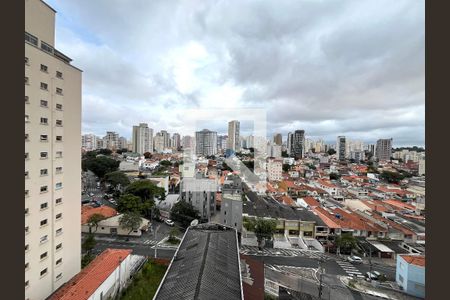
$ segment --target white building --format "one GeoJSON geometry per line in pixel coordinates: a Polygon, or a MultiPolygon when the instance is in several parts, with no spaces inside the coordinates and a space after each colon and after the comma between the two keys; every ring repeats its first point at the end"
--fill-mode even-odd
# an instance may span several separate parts
{"type": "Polygon", "coordinates": [[[200,178],[184,177],[180,184],[180,190],[181,200],[190,203],[194,208],[198,210],[201,219],[210,221],[211,216],[215,214],[216,208],[216,193],[218,189],[218,185],[216,180],[209,179],[205,178],[200,178]]]}
{"type": "Polygon", "coordinates": [[[241,147],[240,142],[240,122],[236,120],[233,120],[228,123],[228,144],[227,149],[230,149],[238,153],[241,147]]]}
{"type": "Polygon", "coordinates": [[[269,157],[280,158],[282,157],[281,152],[282,154],[281,148],[283,148],[279,145],[274,144],[271,144],[267,145],[267,156],[269,157]]]}
{"type": "Polygon", "coordinates": [[[425,175],[425,158],[421,158],[419,161],[418,175],[420,176],[425,175]]]}
{"type": "Polygon", "coordinates": [[[196,132],[196,142],[195,140],[196,148],[196,155],[209,156],[218,154],[217,153],[217,132],[208,130],[209,129],[204,129],[201,131],[196,132]]]}
{"type": "Polygon", "coordinates": [[[153,129],[148,127],[148,123],[141,123],[137,126],[133,126],[132,135],[132,151],[138,153],[143,154],[147,152],[153,153],[153,129]]]}
{"type": "Polygon", "coordinates": [[[162,153],[163,152],[165,148],[164,147],[164,135],[160,132],[158,132],[155,136],[153,140],[154,147],[154,151],[158,153],[162,153]]]}
{"type": "Polygon", "coordinates": [[[87,151],[92,151],[97,149],[97,141],[98,137],[93,134],[84,134],[86,135],[82,135],[82,148],[87,151]]]}
{"type": "Polygon", "coordinates": [[[110,131],[109,130],[104,138],[103,136],[103,147],[115,151],[113,150],[117,150],[119,145],[119,134],[115,132],[110,131]]]}
{"type": "Polygon", "coordinates": [[[181,138],[179,133],[174,133],[172,137],[172,141],[171,144],[172,148],[176,151],[181,147],[181,138]]]}
{"type": "Polygon", "coordinates": [[[25,4],[25,201],[25,234],[24,238],[25,248],[25,299],[34,300],[43,300],[80,271],[81,254],[80,223],[81,208],[80,204],[81,186],[81,99],[82,71],[71,65],[71,59],[54,48],[55,42],[55,10],[40,0],[27,0],[25,4]]]}
{"type": "Polygon", "coordinates": [[[281,159],[268,159],[267,168],[267,174],[269,181],[281,181],[282,179],[282,168],[283,160],[281,159]]]}

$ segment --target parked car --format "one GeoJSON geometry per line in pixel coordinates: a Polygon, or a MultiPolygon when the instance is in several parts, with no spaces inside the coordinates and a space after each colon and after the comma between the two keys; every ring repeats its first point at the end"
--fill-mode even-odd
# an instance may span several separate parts
{"type": "Polygon", "coordinates": [[[367,280],[378,280],[379,275],[378,277],[377,274],[375,274],[376,271],[372,272],[366,272],[365,276],[367,280]]]}
{"type": "Polygon", "coordinates": [[[168,219],[164,221],[166,222],[165,223],[170,226],[174,226],[174,222],[172,220],[168,219]]]}
{"type": "Polygon", "coordinates": [[[89,195],[91,197],[95,196],[94,195],[94,193],[90,192],[89,195]]]}
{"type": "Polygon", "coordinates": [[[361,264],[362,262],[362,258],[357,256],[351,255],[353,256],[350,256],[346,259],[350,262],[356,264],[361,264]]]}

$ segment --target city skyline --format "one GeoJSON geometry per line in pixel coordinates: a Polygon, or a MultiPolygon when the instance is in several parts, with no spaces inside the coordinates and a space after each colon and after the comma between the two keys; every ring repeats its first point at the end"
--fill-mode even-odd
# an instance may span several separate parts
{"type": "MultiPolygon", "coordinates": [[[[130,140],[132,125],[143,121],[156,131],[166,129],[184,135],[182,114],[177,112],[186,108],[256,107],[268,109],[268,135],[278,132],[286,136],[288,132],[299,128],[303,129],[313,137],[320,137],[329,142],[342,135],[371,142],[386,136],[393,138],[397,146],[424,146],[424,3],[407,1],[363,3],[359,2],[295,3],[245,2],[239,11],[229,4],[212,2],[194,6],[192,2],[137,2],[132,7],[124,3],[71,1],[61,2],[52,0],[48,3],[58,11],[56,31],[58,48],[78,62],[85,75],[83,82],[83,133],[103,134],[106,130],[113,130],[130,140]],[[325,21],[332,18],[336,20],[330,25],[325,21]],[[163,25],[167,19],[171,20],[170,26],[163,25]],[[225,22],[220,21],[219,13],[223,14],[225,22]]],[[[222,133],[226,132],[226,122],[219,127],[210,129],[222,133]]]]}

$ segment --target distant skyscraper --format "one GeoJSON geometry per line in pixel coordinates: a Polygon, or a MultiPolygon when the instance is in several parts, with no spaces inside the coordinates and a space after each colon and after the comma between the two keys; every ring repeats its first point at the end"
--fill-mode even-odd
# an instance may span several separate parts
{"type": "Polygon", "coordinates": [[[163,148],[166,149],[171,147],[170,138],[170,133],[169,133],[165,130],[161,130],[161,135],[162,133],[164,143],[163,144],[163,148]]]}
{"type": "Polygon", "coordinates": [[[196,132],[196,137],[195,141],[196,145],[196,155],[201,155],[205,156],[216,155],[217,153],[217,132],[208,130],[209,129],[204,129],[201,131],[196,132]]]}
{"type": "Polygon", "coordinates": [[[236,152],[240,151],[240,122],[236,120],[235,120],[228,122],[228,149],[230,149],[236,152]]]}
{"type": "Polygon", "coordinates": [[[289,156],[293,156],[293,141],[294,141],[293,137],[293,133],[289,132],[287,136],[287,143],[286,145],[287,153],[289,156]]]}
{"type": "Polygon", "coordinates": [[[379,160],[390,160],[390,159],[392,155],[392,138],[388,139],[381,139],[377,140],[377,142],[375,152],[375,157],[379,160]]]}
{"type": "Polygon", "coordinates": [[[154,136],[153,142],[154,150],[154,151],[158,153],[162,153],[163,152],[165,148],[164,147],[164,137],[163,133],[159,132],[154,136]]]}
{"type": "Polygon", "coordinates": [[[148,152],[152,153],[153,151],[153,129],[149,128],[147,123],[140,123],[139,126],[133,126],[132,139],[132,151],[135,152],[142,154],[148,152]]]}
{"type": "Polygon", "coordinates": [[[86,134],[82,136],[82,148],[88,151],[96,150],[97,148],[97,136],[96,136],[93,134],[86,134]]]}
{"type": "Polygon", "coordinates": [[[341,161],[346,159],[346,140],[345,136],[339,136],[337,137],[336,148],[337,156],[340,161],[341,159],[341,161]]]}
{"type": "Polygon", "coordinates": [[[293,149],[293,155],[296,159],[300,159],[303,158],[305,146],[305,131],[303,130],[296,130],[293,135],[293,146],[292,151],[293,149]]]}
{"type": "Polygon", "coordinates": [[[103,147],[114,151],[118,149],[119,135],[118,133],[114,132],[108,131],[103,139],[104,143],[103,147]]]}
{"type": "Polygon", "coordinates": [[[217,147],[218,151],[225,151],[227,147],[228,136],[226,135],[221,135],[217,136],[217,147]]]}
{"type": "Polygon", "coordinates": [[[181,141],[180,134],[176,133],[174,133],[172,137],[172,148],[176,150],[180,150],[179,149],[181,146],[181,141]]]}
{"type": "Polygon", "coordinates": [[[184,149],[193,149],[195,146],[195,139],[191,136],[187,135],[182,137],[181,145],[183,148],[184,149]]]}
{"type": "Polygon", "coordinates": [[[273,142],[277,145],[280,145],[281,147],[282,143],[282,137],[281,133],[276,133],[274,136],[273,142]]]}

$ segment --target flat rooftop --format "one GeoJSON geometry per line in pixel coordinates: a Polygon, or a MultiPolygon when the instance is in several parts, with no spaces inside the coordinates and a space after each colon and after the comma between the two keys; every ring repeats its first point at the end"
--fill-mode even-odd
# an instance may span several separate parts
{"type": "Polygon", "coordinates": [[[189,227],[176,253],[175,254],[153,300],[192,299],[216,299],[220,300],[229,299],[243,299],[242,290],[239,255],[238,251],[236,231],[232,228],[221,225],[209,223],[189,227]]]}

